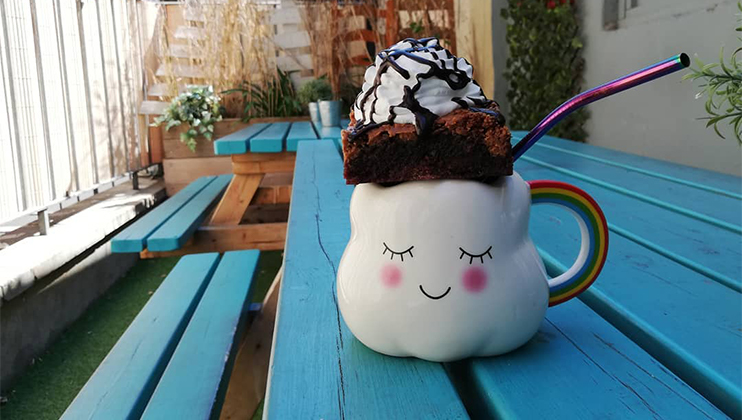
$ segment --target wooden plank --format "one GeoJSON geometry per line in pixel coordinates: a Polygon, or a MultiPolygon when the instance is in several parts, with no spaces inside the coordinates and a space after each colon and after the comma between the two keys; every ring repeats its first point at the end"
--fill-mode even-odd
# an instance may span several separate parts
{"type": "Polygon", "coordinates": [[[167,200],[125,229],[111,240],[111,251],[119,253],[128,252],[139,252],[144,249],[147,238],[167,221],[179,210],[192,200],[195,196],[216,179],[216,177],[202,177],[190,184],[176,195],[167,200]]]}
{"type": "Polygon", "coordinates": [[[295,160],[296,156],[296,152],[282,152],[278,153],[258,154],[249,153],[233,155],[231,157],[233,162],[263,162],[268,161],[291,160],[295,160]]]}
{"type": "MultiPolygon", "coordinates": [[[[730,193],[736,196],[742,195],[742,184],[739,177],[687,166],[613,150],[549,136],[544,136],[536,145],[547,145],[565,151],[574,152],[594,158],[610,162],[614,165],[621,165],[626,169],[634,171],[639,170],[651,173],[655,176],[672,178],[675,182],[680,181],[686,181],[698,185],[703,186],[730,193]]],[[[520,138],[526,133],[522,131],[514,131],[513,138],[520,138]]]]}
{"type": "Polygon", "coordinates": [[[260,186],[263,187],[286,186],[291,186],[293,179],[293,172],[285,172],[281,173],[276,173],[266,174],[261,182],[260,186]]]}
{"type": "Polygon", "coordinates": [[[217,139],[214,143],[214,150],[216,155],[226,155],[247,153],[250,149],[249,144],[249,140],[256,135],[268,128],[272,124],[266,123],[257,123],[249,126],[244,129],[223,137],[217,139]]]}
{"type": "Polygon", "coordinates": [[[665,369],[659,363],[579,301],[571,301],[548,310],[546,320],[535,337],[520,349],[498,357],[470,359],[452,365],[451,374],[474,418],[542,418],[546,412],[549,419],[584,419],[609,418],[621,413],[618,417],[666,419],[675,418],[725,418],[724,414],[700,396],[691,388],[665,369]]]}
{"type": "Polygon", "coordinates": [[[215,211],[209,223],[212,225],[225,224],[238,225],[247,208],[250,204],[262,180],[263,176],[259,174],[253,175],[235,175],[229,185],[224,195],[217,206],[215,211]]]}
{"type": "MultiPolygon", "coordinates": [[[[742,361],[739,356],[739,350],[742,346],[742,321],[739,316],[742,311],[742,302],[739,293],[708,279],[702,275],[618,235],[612,235],[608,259],[599,280],[580,297],[583,301],[699,392],[727,413],[739,413],[741,408],[742,361]]],[[[577,227],[566,212],[543,206],[533,208],[530,228],[532,237],[541,250],[551,275],[562,273],[572,261],[579,245],[577,227]]]]}
{"type": "Polygon", "coordinates": [[[262,303],[260,312],[252,322],[238,352],[227,392],[220,416],[221,420],[243,419],[252,418],[255,411],[265,396],[266,386],[275,321],[278,295],[282,273],[282,268],[277,274],[262,303]]]}
{"type": "Polygon", "coordinates": [[[269,204],[265,205],[259,204],[261,205],[251,205],[248,209],[243,217],[242,224],[257,224],[272,223],[285,222],[288,220],[289,212],[289,204],[269,204]]]}
{"type": "Polygon", "coordinates": [[[273,204],[290,203],[290,199],[292,188],[291,186],[276,186],[274,187],[263,187],[259,188],[254,196],[252,202],[249,204],[273,204]]]}
{"type": "Polygon", "coordinates": [[[244,224],[236,226],[205,226],[199,229],[195,238],[196,243],[209,243],[216,249],[221,250],[244,249],[249,244],[265,242],[276,242],[285,241],[287,226],[287,222],[278,222],[276,223],[244,224]]]}
{"type": "Polygon", "coordinates": [[[142,419],[185,418],[207,418],[217,415],[223,402],[235,357],[245,324],[259,252],[254,250],[226,252],[219,264],[194,313],[144,412],[142,419]]]}
{"type": "Polygon", "coordinates": [[[442,365],[416,359],[388,357],[371,351],[354,338],[341,319],[334,295],[336,268],[350,234],[348,207],[352,187],[346,186],[342,176],[342,162],[334,147],[326,142],[302,142],[299,146],[299,157],[296,167],[289,230],[269,378],[269,389],[266,396],[264,419],[302,418],[395,418],[411,412],[417,418],[469,418],[442,365]]]}
{"type": "Polygon", "coordinates": [[[250,152],[255,153],[276,153],[284,151],[284,141],[288,133],[291,123],[289,122],[272,123],[270,126],[249,140],[250,148],[250,152]]]}
{"type": "Polygon", "coordinates": [[[668,206],[678,207],[725,222],[741,229],[742,221],[742,201],[738,198],[720,194],[715,191],[710,191],[689,186],[623,168],[610,165],[549,148],[537,147],[529,151],[527,158],[534,159],[539,162],[556,166],[570,173],[578,174],[586,180],[590,179],[594,183],[606,183],[619,188],[618,193],[623,189],[628,190],[635,194],[639,194],[664,203],[668,206]]]}
{"type": "MultiPolygon", "coordinates": [[[[208,245],[200,245],[196,243],[192,244],[188,243],[179,249],[172,251],[153,252],[148,250],[145,250],[140,253],[140,258],[142,259],[163,258],[205,253],[214,252],[208,245]]],[[[244,249],[254,249],[262,251],[269,251],[284,250],[285,241],[276,241],[274,242],[259,242],[242,244],[245,248],[227,249],[218,252],[223,252],[244,249]]]]}
{"type": "Polygon", "coordinates": [[[163,162],[164,178],[169,195],[172,187],[170,186],[188,184],[202,176],[213,176],[233,173],[230,157],[226,156],[219,156],[217,157],[179,159],[165,159],[163,162]]]}
{"type": "Polygon", "coordinates": [[[286,150],[295,152],[297,149],[298,142],[306,140],[316,140],[317,136],[312,126],[312,122],[299,122],[293,124],[289,133],[286,139],[286,150]]]}
{"type": "Polygon", "coordinates": [[[180,260],[121,337],[62,416],[62,419],[76,420],[86,418],[139,418],[187,325],[217,265],[219,258],[218,254],[189,255],[180,260]]]}
{"type": "MultiPolygon", "coordinates": [[[[214,123],[214,132],[213,139],[215,140],[223,137],[248,127],[251,124],[243,122],[240,118],[225,118],[214,123]]],[[[164,136],[162,137],[166,140],[173,140],[180,141],[180,134],[186,131],[188,127],[184,125],[177,126],[168,131],[164,131],[164,136]]],[[[203,157],[202,153],[198,155],[203,157]]],[[[197,152],[201,153],[198,148],[197,152]]],[[[212,143],[207,141],[206,141],[206,143],[212,143]]],[[[212,154],[213,152],[213,146],[212,148],[212,154]]]]}
{"type": "Polygon", "coordinates": [[[525,155],[516,162],[516,168],[526,179],[552,179],[569,183],[583,189],[593,196],[603,209],[611,232],[628,238],[700,273],[737,291],[742,290],[742,250],[739,246],[740,235],[693,218],[664,209],[560,172],[531,163],[525,155]]]}
{"type": "MultiPolygon", "coordinates": [[[[251,205],[271,204],[289,203],[292,189],[290,185],[286,186],[273,186],[259,187],[255,194],[251,203],[251,205]]],[[[175,184],[169,186],[168,194],[172,191],[178,192],[188,184],[175,184]]]]}
{"type": "Polygon", "coordinates": [[[190,237],[206,216],[207,212],[216,198],[219,197],[222,192],[227,186],[232,177],[231,175],[220,175],[181,208],[168,220],[147,238],[147,248],[153,251],[171,251],[180,248],[190,237]]]}
{"type": "Polygon", "coordinates": [[[295,160],[290,158],[279,160],[271,160],[260,162],[233,162],[233,174],[258,174],[277,173],[293,171],[294,170],[295,160]]]}

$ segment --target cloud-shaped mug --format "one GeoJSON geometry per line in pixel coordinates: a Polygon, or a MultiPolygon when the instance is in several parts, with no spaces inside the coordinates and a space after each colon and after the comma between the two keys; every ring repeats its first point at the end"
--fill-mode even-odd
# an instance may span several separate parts
{"type": "Polygon", "coordinates": [[[467,180],[412,181],[386,187],[375,184],[360,184],[355,189],[350,203],[351,237],[340,262],[337,278],[338,303],[344,320],[355,336],[372,350],[392,356],[411,356],[433,361],[451,361],[473,356],[491,356],[506,353],[526,343],[538,330],[547,308],[573,298],[590,286],[601,270],[607,253],[608,231],[602,211],[593,199],[583,191],[571,185],[553,181],[525,181],[516,173],[489,184],[467,180]],[[573,213],[580,227],[582,239],[580,252],[573,266],[560,276],[549,279],[537,251],[528,234],[528,223],[531,204],[557,204],[573,213]]]}

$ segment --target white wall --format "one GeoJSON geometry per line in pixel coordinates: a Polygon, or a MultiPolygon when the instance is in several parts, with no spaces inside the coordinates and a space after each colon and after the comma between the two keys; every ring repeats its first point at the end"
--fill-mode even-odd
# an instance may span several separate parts
{"type": "MultiPolygon", "coordinates": [[[[602,27],[602,1],[586,0],[580,2],[583,14],[584,57],[586,61],[585,88],[592,87],[681,52],[697,56],[705,62],[718,61],[719,49],[723,43],[727,55],[740,45],[735,30],[737,15],[736,0],[639,0],[638,7],[627,11],[625,19],[620,20],[618,30],[604,31],[602,27]]],[[[705,122],[696,119],[705,115],[704,106],[705,98],[694,99],[698,88],[690,81],[679,81],[685,72],[679,72],[590,105],[591,117],[588,124],[589,143],[604,147],[742,176],[742,149],[729,130],[724,131],[726,140],[717,137],[713,130],[705,128],[705,122]]]]}

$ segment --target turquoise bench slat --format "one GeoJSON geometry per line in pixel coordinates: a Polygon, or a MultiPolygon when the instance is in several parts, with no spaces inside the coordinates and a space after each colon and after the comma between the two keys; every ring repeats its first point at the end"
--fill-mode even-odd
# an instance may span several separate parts
{"type": "Polygon", "coordinates": [[[139,418],[149,399],[206,287],[219,259],[218,254],[198,254],[183,257],[160,286],[115,345],[62,416],[63,419],[75,420],[82,419],[128,419],[139,418]]]}
{"type": "Polygon", "coordinates": [[[348,127],[350,123],[350,119],[341,119],[340,124],[340,126],[343,130],[344,129],[348,127]]]}
{"type": "MultiPolygon", "coordinates": [[[[739,293],[709,279],[702,275],[618,235],[613,235],[610,240],[608,260],[599,279],[580,297],[594,310],[647,350],[657,359],[710,400],[727,412],[738,412],[742,407],[742,361],[740,357],[742,321],[742,300],[739,293]]],[[[550,274],[561,274],[572,261],[579,245],[577,225],[565,211],[540,206],[533,209],[530,228],[531,236],[545,257],[550,274]]]]}
{"type": "Polygon", "coordinates": [[[279,123],[272,123],[269,127],[250,139],[250,152],[259,153],[274,153],[281,152],[284,148],[284,141],[288,133],[291,123],[287,122],[281,122],[279,123]]]}
{"type": "Polygon", "coordinates": [[[343,130],[339,127],[322,127],[319,131],[319,137],[323,140],[329,140],[333,141],[338,149],[342,148],[341,139],[341,131],[343,130]]]}
{"type": "Polygon", "coordinates": [[[114,237],[111,241],[111,251],[115,253],[140,252],[144,250],[147,238],[173,215],[217,177],[207,176],[196,180],[155,208],[114,237]]]}
{"type": "Polygon", "coordinates": [[[318,138],[314,130],[311,122],[296,122],[293,123],[286,139],[286,150],[294,152],[297,150],[298,142],[306,140],[317,140],[318,138]]]}
{"type": "Polygon", "coordinates": [[[216,270],[149,402],[143,414],[142,419],[206,419],[218,415],[225,395],[234,359],[246,318],[252,287],[252,281],[258,261],[259,250],[225,252],[216,270]]]}
{"type": "Polygon", "coordinates": [[[577,174],[582,178],[591,178],[596,183],[606,183],[616,187],[649,197],[653,200],[659,200],[671,206],[676,206],[711,217],[738,227],[742,226],[742,200],[715,192],[672,182],[656,177],[614,166],[541,147],[529,150],[528,161],[546,168],[554,166],[559,168],[567,174],[577,174]]]}
{"type": "Polygon", "coordinates": [[[383,356],[368,349],[354,338],[342,320],[334,297],[336,269],[350,233],[348,207],[352,187],[346,186],[342,176],[342,160],[329,142],[301,142],[297,159],[281,289],[269,379],[270,387],[266,396],[264,419],[304,418],[375,418],[384,419],[410,416],[427,419],[446,419],[469,418],[442,365],[414,359],[383,356]]]}
{"type": "MultiPolygon", "coordinates": [[[[635,155],[622,152],[549,136],[545,136],[537,143],[535,147],[572,153],[572,156],[588,159],[596,159],[602,163],[666,179],[670,179],[676,183],[686,182],[701,187],[711,188],[723,193],[728,193],[738,197],[742,196],[742,185],[739,178],[734,176],[673,163],[635,155]]],[[[520,138],[527,133],[523,131],[514,131],[513,138],[520,138]]]]}
{"type": "Polygon", "coordinates": [[[740,235],[698,219],[664,209],[660,207],[550,169],[545,168],[526,161],[525,156],[516,163],[516,169],[525,179],[551,179],[570,183],[589,192],[601,206],[606,216],[611,233],[626,237],[689,267],[696,267],[700,272],[711,273],[707,276],[736,290],[742,290],[742,250],[739,246],[740,235]]]}
{"type": "Polygon", "coordinates": [[[243,154],[249,152],[249,140],[270,126],[270,123],[255,123],[243,129],[220,138],[214,142],[215,155],[243,154]]]}
{"type": "Polygon", "coordinates": [[[212,204],[220,195],[230,182],[232,175],[220,175],[212,182],[201,191],[188,203],[179,210],[166,222],[153,233],[147,240],[147,248],[151,251],[170,251],[178,249],[183,246],[192,235],[206,216],[208,210],[212,204]]]}
{"type": "Polygon", "coordinates": [[[725,415],[659,364],[654,359],[579,301],[574,300],[548,310],[547,318],[534,339],[518,350],[498,357],[471,359],[451,365],[451,375],[460,386],[473,418],[551,419],[642,418],[654,419],[689,418],[722,419],[725,415]]]}

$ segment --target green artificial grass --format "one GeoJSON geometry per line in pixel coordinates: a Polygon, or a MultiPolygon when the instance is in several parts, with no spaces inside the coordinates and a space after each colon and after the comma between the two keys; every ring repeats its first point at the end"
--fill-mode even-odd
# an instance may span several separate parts
{"type": "MultiPolygon", "coordinates": [[[[140,261],[115,284],[54,342],[20,378],[5,397],[7,401],[0,409],[0,416],[3,420],[26,419],[42,420],[59,418],[113,346],[180,258],[174,257],[140,261]]],[[[282,262],[281,251],[261,253],[259,262],[253,301],[261,302],[282,262]]]]}

